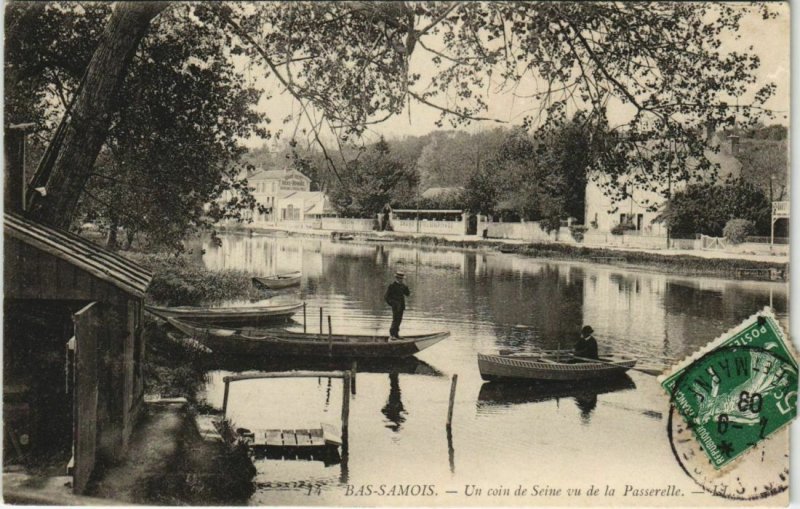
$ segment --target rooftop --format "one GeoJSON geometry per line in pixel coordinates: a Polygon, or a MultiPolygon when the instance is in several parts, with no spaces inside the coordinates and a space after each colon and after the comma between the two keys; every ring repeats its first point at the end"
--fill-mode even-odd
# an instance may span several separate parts
{"type": "Polygon", "coordinates": [[[4,232],[6,236],[16,239],[59,258],[82,269],[98,278],[139,297],[143,297],[153,275],[148,270],[122,256],[107,250],[78,235],[43,225],[14,213],[5,212],[4,217],[4,232]]]}

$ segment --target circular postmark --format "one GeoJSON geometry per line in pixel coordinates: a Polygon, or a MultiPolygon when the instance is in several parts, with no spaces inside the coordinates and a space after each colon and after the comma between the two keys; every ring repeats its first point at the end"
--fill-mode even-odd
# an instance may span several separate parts
{"type": "Polygon", "coordinates": [[[792,362],[777,352],[754,346],[729,346],[712,350],[694,361],[676,378],[671,393],[671,407],[667,427],[668,436],[674,456],[685,473],[704,491],[720,497],[738,500],[759,500],[787,491],[789,483],[789,448],[787,423],[796,412],[793,407],[797,397],[797,370],[792,362]]]}

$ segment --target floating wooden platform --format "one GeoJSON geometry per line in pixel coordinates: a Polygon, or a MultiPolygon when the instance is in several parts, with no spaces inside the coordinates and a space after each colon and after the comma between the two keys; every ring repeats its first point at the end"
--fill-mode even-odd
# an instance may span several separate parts
{"type": "Polygon", "coordinates": [[[253,450],[268,448],[295,449],[300,448],[335,448],[342,444],[341,432],[332,425],[323,423],[320,428],[306,429],[260,429],[252,430],[245,428],[237,428],[231,438],[239,439],[246,443],[253,450]]]}
{"type": "Polygon", "coordinates": [[[258,459],[269,459],[319,461],[328,466],[340,463],[341,459],[339,448],[342,442],[340,433],[333,425],[322,424],[321,428],[311,429],[262,429],[253,431],[243,428],[239,428],[234,432],[228,434],[230,440],[234,443],[240,442],[246,444],[253,458],[258,459]]]}

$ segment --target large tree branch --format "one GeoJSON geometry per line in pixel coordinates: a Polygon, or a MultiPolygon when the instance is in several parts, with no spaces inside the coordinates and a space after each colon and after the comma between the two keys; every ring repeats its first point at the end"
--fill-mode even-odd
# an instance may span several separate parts
{"type": "Polygon", "coordinates": [[[62,227],[68,226],[97,156],[106,138],[116,104],[115,98],[120,89],[130,62],[138,45],[148,29],[151,20],[168,5],[163,2],[125,2],[116,5],[98,45],[90,61],[75,97],[73,107],[65,112],[63,120],[37,170],[28,195],[32,216],[45,223],[62,227]],[[33,191],[37,187],[45,187],[50,191],[45,198],[33,191]]]}
{"type": "Polygon", "coordinates": [[[466,120],[489,121],[499,123],[506,123],[506,122],[495,118],[474,116],[444,107],[431,102],[414,92],[409,90],[408,95],[421,103],[445,113],[453,115],[466,120]]]}

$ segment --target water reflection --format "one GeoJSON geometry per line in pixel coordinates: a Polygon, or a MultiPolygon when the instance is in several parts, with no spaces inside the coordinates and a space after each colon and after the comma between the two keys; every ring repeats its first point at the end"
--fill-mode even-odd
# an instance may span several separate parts
{"type": "MultiPolygon", "coordinates": [[[[319,308],[332,317],[332,331],[384,334],[392,316],[382,297],[397,268],[404,270],[411,293],[403,324],[407,335],[448,328],[452,337],[412,357],[386,363],[358,360],[358,392],[350,408],[349,446],[342,459],[341,470],[325,469],[321,462],[295,461],[277,467],[272,459],[258,463],[258,488],[251,505],[308,505],[308,485],[318,486],[335,501],[343,483],[386,483],[386,464],[390,459],[396,482],[428,482],[432,479],[451,479],[454,485],[484,479],[503,483],[553,480],[555,464],[569,469],[576,484],[599,482],[594,466],[599,453],[615,465],[603,481],[625,482],[643,475],[659,479],[681,475],[664,462],[663,412],[669,405],[655,379],[636,373],[608,383],[577,388],[484,384],[477,370],[476,353],[503,350],[526,351],[572,345],[583,323],[593,325],[601,354],[614,353],[638,358],[637,367],[660,369],[689,354],[771,302],[779,319],[786,325],[789,285],[772,282],[747,282],[710,278],[688,277],[581,262],[545,260],[503,254],[363,243],[338,243],[317,239],[225,236],[219,249],[206,245],[205,263],[210,267],[240,269],[260,274],[301,269],[304,277],[298,295],[308,304],[307,329],[312,332],[319,330],[319,308]],[[460,375],[451,433],[444,432],[451,375],[460,375]],[[634,425],[639,432],[623,441],[603,440],[602,450],[596,449],[597,437],[615,437],[634,425]],[[579,443],[565,460],[564,447],[579,443]],[[576,441],[565,445],[565,435],[576,441]],[[459,463],[455,469],[455,446],[459,463]]],[[[310,426],[339,419],[341,385],[324,379],[301,384],[241,385],[231,397],[232,417],[244,425],[285,420],[310,426]]],[[[210,405],[220,406],[223,398],[222,375],[246,370],[350,370],[351,364],[299,359],[214,359],[206,391],[210,405]]],[[[289,328],[302,332],[302,313],[289,328]]]]}
{"type": "Polygon", "coordinates": [[[268,372],[301,371],[337,371],[355,369],[357,373],[383,373],[443,377],[443,373],[428,363],[414,356],[399,358],[368,358],[360,359],[355,362],[349,360],[320,358],[294,357],[266,358],[234,356],[217,356],[204,360],[208,368],[221,369],[235,372],[252,370],[268,372]]]}
{"type": "Polygon", "coordinates": [[[407,413],[401,399],[401,391],[399,383],[399,375],[396,373],[389,373],[390,386],[389,395],[386,404],[381,410],[382,413],[388,420],[386,427],[396,433],[401,430],[401,425],[405,422],[407,413]]]}
{"type": "Polygon", "coordinates": [[[631,390],[636,388],[634,381],[626,374],[620,376],[606,379],[591,380],[576,382],[544,382],[510,383],[492,382],[483,384],[478,395],[477,409],[479,414],[497,414],[497,407],[509,407],[514,405],[543,402],[568,398],[573,398],[578,409],[583,423],[588,423],[598,401],[598,395],[631,390]]]}

